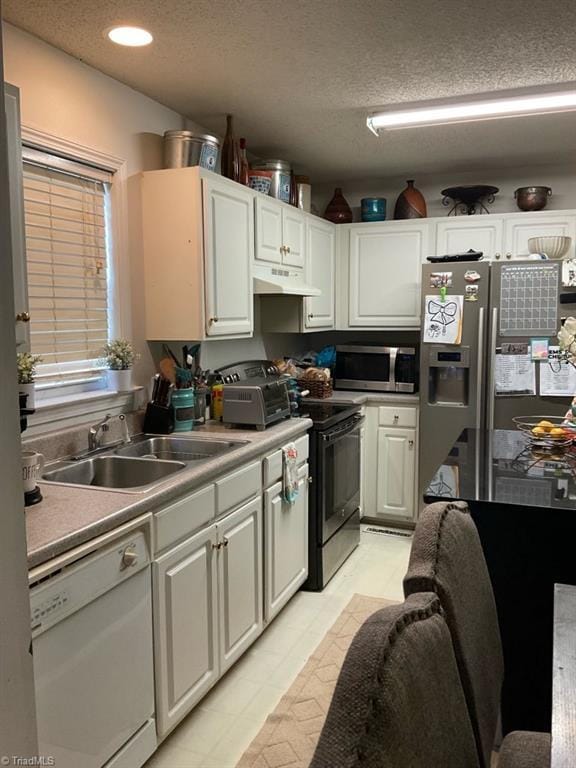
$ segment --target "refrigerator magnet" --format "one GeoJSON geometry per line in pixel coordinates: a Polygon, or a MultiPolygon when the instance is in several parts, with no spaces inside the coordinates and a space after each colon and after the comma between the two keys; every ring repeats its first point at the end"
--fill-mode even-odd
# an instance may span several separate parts
{"type": "Polygon", "coordinates": [[[533,361],[544,360],[548,360],[549,348],[549,340],[546,338],[533,338],[530,340],[531,358],[533,361]]]}
{"type": "Polygon", "coordinates": [[[474,302],[478,301],[478,285],[467,285],[465,288],[465,302],[474,302]]]}
{"type": "Polygon", "coordinates": [[[466,270],[465,275],[464,273],[464,278],[467,283],[475,283],[481,280],[481,276],[478,271],[474,270],[466,270]]]}
{"type": "Polygon", "coordinates": [[[430,288],[452,287],[452,282],[453,272],[432,272],[430,275],[430,288]]]}

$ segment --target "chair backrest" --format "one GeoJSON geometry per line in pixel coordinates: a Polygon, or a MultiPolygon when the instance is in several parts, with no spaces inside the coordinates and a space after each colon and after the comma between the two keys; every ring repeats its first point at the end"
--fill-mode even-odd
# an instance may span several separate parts
{"type": "Polygon", "coordinates": [[[404,595],[433,592],[439,596],[452,639],[460,676],[477,745],[481,768],[489,768],[497,727],[504,670],[500,631],[492,586],[477,529],[464,502],[440,502],[428,506],[422,513],[416,526],[408,569],[404,582],[404,595]]]}
{"type": "Polygon", "coordinates": [[[449,768],[479,768],[476,747],[456,664],[451,640],[438,598],[431,593],[411,596],[405,603],[382,608],[367,619],[356,635],[349,649],[339,676],[331,704],[310,768],[449,768]]]}

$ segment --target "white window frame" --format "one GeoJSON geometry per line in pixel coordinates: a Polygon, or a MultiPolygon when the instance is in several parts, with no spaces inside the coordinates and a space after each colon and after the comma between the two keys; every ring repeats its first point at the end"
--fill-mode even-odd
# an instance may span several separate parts
{"type": "MultiPolygon", "coordinates": [[[[113,308],[109,320],[110,335],[114,338],[132,338],[132,328],[130,282],[130,269],[128,249],[127,192],[127,161],[121,158],[64,138],[58,137],[23,123],[21,127],[22,145],[47,153],[61,156],[69,160],[101,168],[112,173],[114,177],[110,189],[110,249],[109,258],[113,278],[109,296],[109,305],[113,308]]],[[[86,416],[99,414],[103,409],[120,412],[136,405],[133,394],[116,394],[105,388],[83,393],[66,391],[67,387],[63,386],[52,398],[37,400],[37,413],[29,419],[30,429],[27,434],[42,431],[57,422],[76,423],[86,420],[86,416]],[[69,404],[73,402],[81,405],[82,417],[79,412],[70,413],[69,404]]]]}

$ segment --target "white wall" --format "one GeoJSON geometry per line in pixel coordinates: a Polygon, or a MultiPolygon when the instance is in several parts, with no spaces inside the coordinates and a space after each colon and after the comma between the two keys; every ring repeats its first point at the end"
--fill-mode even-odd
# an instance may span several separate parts
{"type": "MultiPolygon", "coordinates": [[[[500,190],[493,205],[487,207],[492,213],[519,212],[513,196],[516,188],[524,186],[544,185],[552,188],[552,196],[549,200],[546,210],[576,209],[576,163],[573,168],[566,166],[539,166],[535,164],[532,168],[503,169],[489,169],[481,173],[441,174],[415,176],[415,185],[423,194],[426,200],[429,217],[438,216],[446,216],[450,209],[443,206],[440,191],[448,187],[461,185],[486,184],[496,186],[500,190]]],[[[360,221],[360,200],[364,197],[385,197],[387,201],[387,218],[392,219],[396,199],[406,186],[406,178],[383,178],[362,180],[344,181],[337,186],[342,186],[344,196],[353,210],[355,221],[360,221]]],[[[313,201],[319,214],[322,215],[333,194],[336,184],[313,185],[313,201]]]]}
{"type": "Polygon", "coordinates": [[[20,89],[22,121],[24,125],[123,159],[127,169],[127,249],[119,255],[124,267],[124,300],[131,306],[122,313],[123,323],[122,334],[132,337],[142,357],[135,370],[136,383],[145,383],[152,371],[152,360],[144,340],[143,275],[138,178],[139,171],[162,168],[162,134],[167,130],[184,128],[185,122],[182,116],[72,57],[11,25],[4,24],[4,77],[20,89]]]}

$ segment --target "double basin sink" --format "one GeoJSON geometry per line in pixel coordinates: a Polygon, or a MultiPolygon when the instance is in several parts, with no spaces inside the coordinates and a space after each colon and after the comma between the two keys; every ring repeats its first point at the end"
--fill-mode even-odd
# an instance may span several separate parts
{"type": "Polygon", "coordinates": [[[142,492],[149,491],[167,478],[191,466],[195,466],[245,445],[247,441],[201,437],[159,436],[143,434],[132,438],[131,442],[115,448],[105,449],[90,457],[60,460],[47,466],[42,476],[42,481],[60,484],[110,489],[128,492],[142,492]]]}

